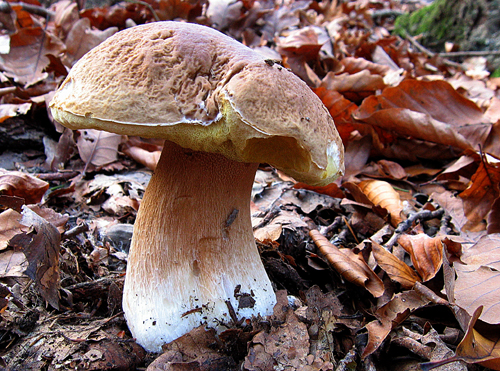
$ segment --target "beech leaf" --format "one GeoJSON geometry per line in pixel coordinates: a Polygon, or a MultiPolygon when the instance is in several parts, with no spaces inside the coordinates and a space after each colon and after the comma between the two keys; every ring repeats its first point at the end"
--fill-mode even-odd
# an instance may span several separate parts
{"type": "Polygon", "coordinates": [[[394,255],[378,244],[372,241],[372,248],[373,254],[380,268],[385,271],[392,280],[398,282],[403,288],[410,289],[414,286],[416,282],[421,282],[421,278],[409,266],[394,255]]]}
{"type": "Polygon", "coordinates": [[[385,288],[382,281],[364,261],[363,259],[349,249],[340,249],[329,242],[327,238],[322,235],[319,231],[311,230],[309,234],[321,252],[332,266],[348,281],[365,288],[375,297],[379,297],[383,295],[385,288]]]}
{"type": "Polygon", "coordinates": [[[359,183],[358,186],[371,202],[386,209],[389,213],[391,217],[391,224],[395,227],[403,220],[402,213],[403,207],[399,195],[390,184],[384,181],[374,180],[367,180],[359,183]]]}
{"type": "Polygon", "coordinates": [[[443,246],[441,237],[430,237],[422,233],[415,235],[403,235],[399,237],[398,242],[410,255],[415,269],[422,278],[424,282],[433,278],[439,270],[443,262],[443,246]]]}

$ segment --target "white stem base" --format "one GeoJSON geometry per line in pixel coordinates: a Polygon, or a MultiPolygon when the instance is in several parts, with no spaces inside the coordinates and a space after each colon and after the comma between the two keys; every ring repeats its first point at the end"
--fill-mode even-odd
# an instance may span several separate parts
{"type": "Polygon", "coordinates": [[[228,308],[233,307],[237,319],[271,315],[276,302],[276,298],[259,256],[255,243],[250,218],[250,197],[257,164],[245,164],[230,160],[221,155],[190,151],[167,141],[158,165],[143,198],[135,225],[127,269],[123,299],[123,307],[129,328],[139,344],[149,351],[160,352],[163,344],[170,342],[202,324],[222,331],[232,319],[228,308]]]}

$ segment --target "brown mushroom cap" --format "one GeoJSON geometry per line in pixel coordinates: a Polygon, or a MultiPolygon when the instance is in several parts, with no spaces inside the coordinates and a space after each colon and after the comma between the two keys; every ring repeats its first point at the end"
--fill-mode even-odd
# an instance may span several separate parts
{"type": "Polygon", "coordinates": [[[292,73],[278,64],[266,63],[264,57],[220,32],[201,25],[167,21],[147,24],[122,31],[109,38],[84,56],[72,69],[50,104],[55,119],[71,129],[94,128],[129,135],[163,138],[193,150],[217,153],[240,162],[267,162],[299,180],[312,184],[323,185],[331,182],[343,172],[343,147],[332,118],[320,100],[305,83],[292,73]]]}

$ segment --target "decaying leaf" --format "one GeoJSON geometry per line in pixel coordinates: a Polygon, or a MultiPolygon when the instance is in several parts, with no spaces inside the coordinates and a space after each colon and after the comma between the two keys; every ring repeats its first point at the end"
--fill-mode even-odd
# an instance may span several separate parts
{"type": "Polygon", "coordinates": [[[405,291],[394,296],[389,302],[378,309],[375,313],[377,319],[367,324],[366,327],[368,331],[368,343],[362,353],[362,357],[364,358],[373,353],[383,342],[393,328],[401,323],[414,311],[425,306],[430,302],[429,299],[421,297],[416,291],[413,290],[409,291],[405,291]]]}
{"type": "Polygon", "coordinates": [[[61,234],[56,227],[24,205],[20,223],[30,228],[29,232],[23,232],[15,236],[10,240],[9,244],[22,250],[28,261],[29,265],[25,272],[34,282],[42,297],[51,305],[55,308],[59,310],[59,289],[60,285],[59,274],[59,255],[61,234]]]}
{"type": "Polygon", "coordinates": [[[386,209],[389,213],[391,217],[391,225],[396,226],[403,220],[402,213],[403,207],[399,195],[390,184],[384,181],[374,180],[367,180],[359,183],[358,186],[368,198],[373,203],[386,209]]]}
{"type": "Polygon", "coordinates": [[[378,264],[388,275],[393,281],[400,283],[403,288],[410,289],[414,286],[416,282],[420,282],[421,278],[409,266],[383,247],[372,241],[372,250],[375,258],[378,264]]]}
{"type": "Polygon", "coordinates": [[[386,88],[380,96],[373,95],[365,99],[355,114],[355,118],[372,125],[397,133],[401,136],[407,136],[464,149],[477,149],[477,144],[483,144],[491,129],[491,124],[483,124],[483,115],[481,110],[472,102],[459,94],[447,83],[443,81],[427,81],[405,80],[399,86],[386,88]],[[471,133],[471,129],[476,131],[471,133]]]}
{"type": "Polygon", "coordinates": [[[24,198],[26,204],[34,204],[40,202],[43,196],[49,187],[49,183],[46,182],[26,173],[18,171],[8,171],[0,168],[0,194],[24,198]]]}
{"type": "Polygon", "coordinates": [[[470,223],[467,223],[466,228],[472,230],[480,230],[484,229],[483,220],[489,212],[494,202],[500,195],[500,191],[499,187],[500,181],[500,161],[489,156],[485,156],[478,169],[471,179],[469,187],[459,195],[464,201],[464,211],[470,223]]]}
{"type": "Polygon", "coordinates": [[[354,253],[349,249],[340,249],[329,242],[327,238],[322,235],[319,231],[311,230],[309,234],[321,252],[338,272],[347,280],[359,286],[364,287],[375,297],[383,295],[385,288],[382,281],[364,261],[363,258],[354,253]]]}
{"type": "Polygon", "coordinates": [[[421,233],[416,235],[403,235],[399,237],[398,242],[410,255],[412,260],[413,266],[422,278],[424,282],[433,278],[439,270],[443,261],[443,252],[442,237],[430,237],[425,234],[421,233]]]}
{"type": "Polygon", "coordinates": [[[77,140],[77,145],[81,159],[86,163],[90,163],[96,166],[102,166],[110,163],[116,161],[118,153],[118,147],[122,140],[121,135],[116,134],[92,129],[87,129],[85,130],[79,130],[80,134],[79,138],[77,140]]]}
{"type": "Polygon", "coordinates": [[[471,315],[480,307],[483,307],[482,313],[480,319],[491,324],[496,324],[500,323],[500,256],[500,236],[497,234],[483,236],[474,246],[464,248],[464,252],[461,257],[462,264],[457,261],[454,265],[457,276],[454,291],[454,297],[457,304],[464,309],[471,315]]]}
{"type": "Polygon", "coordinates": [[[482,307],[478,307],[471,317],[468,326],[465,336],[457,347],[455,355],[449,358],[439,361],[425,363],[421,365],[422,370],[426,371],[448,363],[461,360],[469,363],[477,363],[489,369],[496,370],[500,370],[500,329],[498,325],[487,329],[483,328],[480,330],[475,328],[477,321],[481,314],[482,307]]]}

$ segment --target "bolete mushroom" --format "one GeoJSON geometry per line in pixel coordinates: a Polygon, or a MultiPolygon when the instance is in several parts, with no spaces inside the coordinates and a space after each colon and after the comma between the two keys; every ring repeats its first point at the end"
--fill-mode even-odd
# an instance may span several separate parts
{"type": "Polygon", "coordinates": [[[343,172],[343,147],[329,112],[308,86],[293,73],[229,37],[211,28],[194,24],[166,21],[137,26],[117,33],[89,52],[75,64],[50,103],[52,114],[58,122],[72,129],[94,128],[129,135],[166,139],[160,160],[145,193],[136,219],[127,268],[123,300],[123,307],[128,325],[137,342],[149,351],[160,352],[161,346],[203,324],[220,330],[234,318],[238,319],[270,315],[277,300],[260,258],[253,236],[250,215],[250,198],[254,176],[259,163],[269,163],[300,181],[316,185],[329,184],[343,172]]]}

